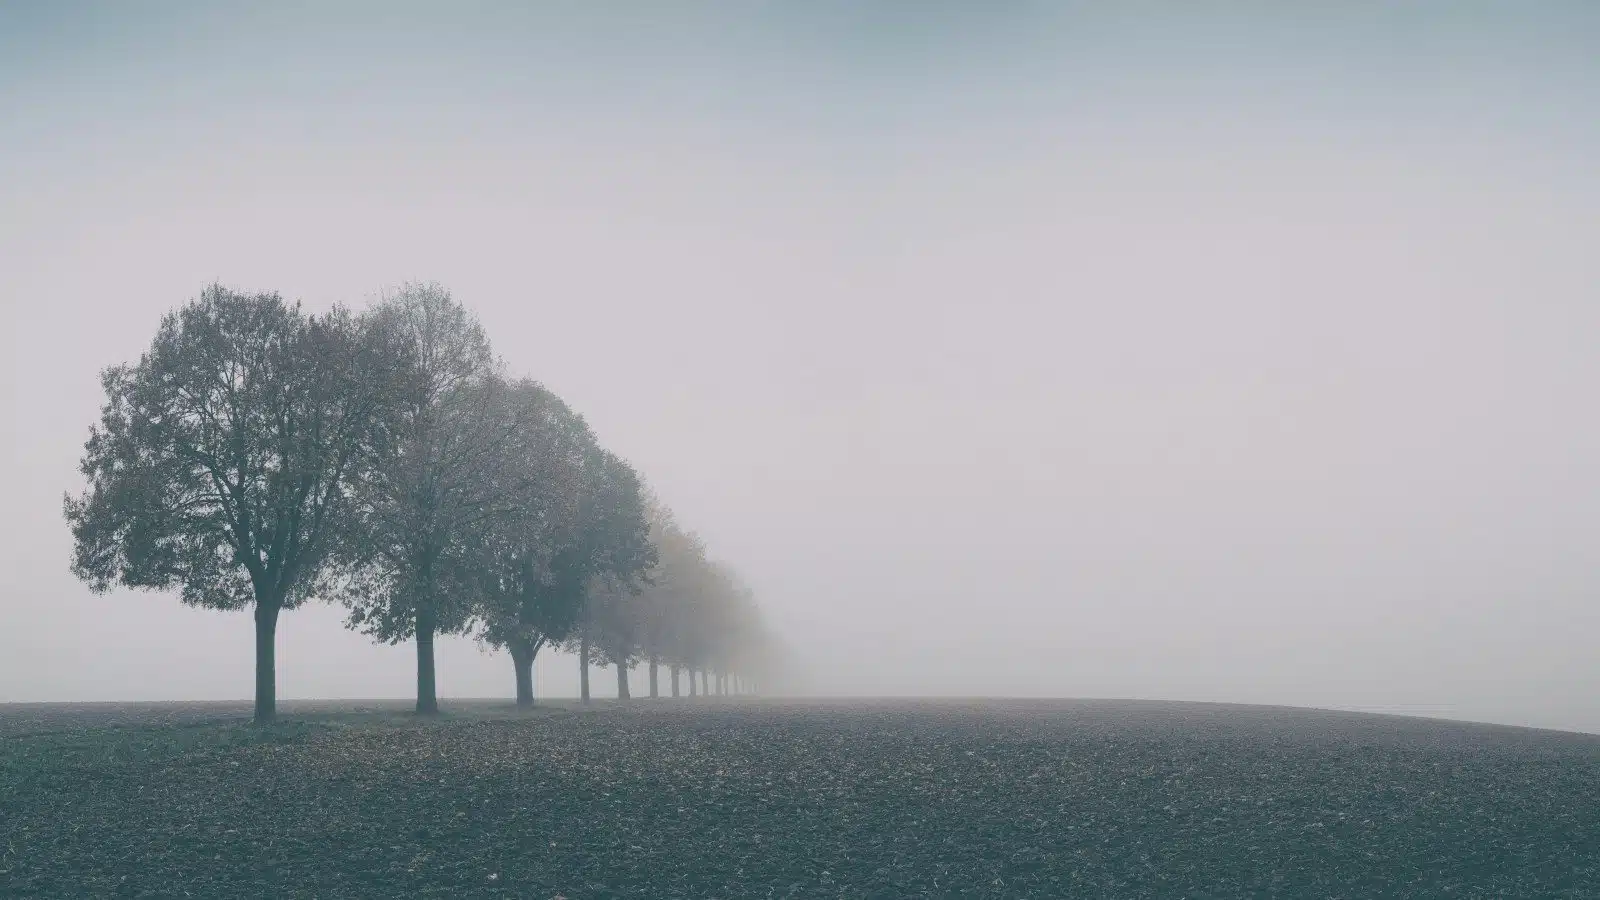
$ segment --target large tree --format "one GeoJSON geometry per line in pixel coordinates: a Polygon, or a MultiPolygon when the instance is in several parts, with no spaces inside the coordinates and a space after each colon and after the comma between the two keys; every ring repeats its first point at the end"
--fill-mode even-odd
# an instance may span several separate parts
{"type": "Polygon", "coordinates": [[[417,713],[438,712],[434,649],[437,635],[464,632],[471,622],[481,582],[480,571],[499,520],[517,516],[525,494],[504,483],[516,471],[506,463],[525,433],[530,406],[515,401],[479,323],[438,284],[408,285],[379,303],[371,314],[374,322],[407,350],[412,380],[419,386],[404,411],[399,451],[393,462],[357,483],[365,578],[352,582],[344,598],[350,609],[349,624],[384,642],[395,643],[414,638],[417,652],[417,713]]]}
{"type": "Polygon", "coordinates": [[[589,545],[598,543],[586,533],[585,462],[598,457],[598,448],[584,420],[551,393],[532,381],[521,381],[512,386],[512,400],[526,407],[522,434],[502,462],[514,472],[500,479],[508,493],[516,492],[516,502],[507,505],[518,514],[499,517],[486,537],[477,568],[481,582],[476,613],[480,641],[490,647],[507,649],[513,662],[518,706],[533,706],[533,663],[543,647],[565,640],[575,626],[584,600],[583,582],[598,561],[589,545]]]}
{"type": "Polygon", "coordinates": [[[243,294],[216,285],[163,319],[149,350],[134,364],[109,368],[101,376],[106,398],[99,424],[92,429],[81,464],[88,488],[64,504],[75,541],[72,571],[98,593],[118,585],[146,589],[178,588],[184,604],[227,610],[253,608],[256,634],[255,719],[265,723],[275,716],[275,635],[279,614],[312,597],[334,572],[350,522],[350,485],[387,465],[395,442],[398,410],[407,390],[407,349],[390,344],[382,330],[368,329],[343,309],[312,316],[274,294],[243,294]]]}

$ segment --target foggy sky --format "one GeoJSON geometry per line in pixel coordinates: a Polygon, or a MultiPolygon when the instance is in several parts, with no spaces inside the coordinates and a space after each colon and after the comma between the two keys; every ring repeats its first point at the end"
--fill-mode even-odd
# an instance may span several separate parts
{"type": "MultiPolygon", "coordinates": [[[[773,625],[805,655],[815,693],[1132,697],[1361,708],[1599,731],[1600,351],[1600,8],[1590,4],[1180,4],[728,3],[723,4],[371,5],[10,5],[0,12],[0,289],[8,347],[0,508],[0,701],[245,698],[251,687],[250,617],[183,608],[172,596],[125,592],[95,598],[68,574],[70,538],[59,509],[101,401],[97,372],[144,350],[162,314],[211,283],[353,305],[407,279],[439,280],[480,316],[506,362],[563,395],[755,589],[773,625]]],[[[407,697],[414,691],[412,646],[375,647],[320,606],[287,613],[279,627],[280,697],[407,697]]],[[[511,696],[510,662],[457,639],[440,646],[442,696],[511,696]]],[[[573,693],[575,662],[542,657],[539,692],[573,693]]]]}

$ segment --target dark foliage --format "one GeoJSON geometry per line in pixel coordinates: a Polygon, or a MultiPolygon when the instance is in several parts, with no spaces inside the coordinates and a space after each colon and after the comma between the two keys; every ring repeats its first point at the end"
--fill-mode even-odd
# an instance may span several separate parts
{"type": "Polygon", "coordinates": [[[350,486],[365,474],[382,468],[395,445],[397,422],[391,412],[407,355],[342,310],[309,317],[274,294],[245,295],[215,286],[164,319],[150,348],[137,364],[113,367],[102,375],[107,400],[80,462],[88,489],[64,502],[74,539],[73,572],[99,593],[118,585],[149,589],[177,588],[185,603],[219,609],[255,608],[258,634],[258,715],[270,719],[273,702],[271,641],[279,611],[297,606],[321,587],[349,532],[350,486]]]}

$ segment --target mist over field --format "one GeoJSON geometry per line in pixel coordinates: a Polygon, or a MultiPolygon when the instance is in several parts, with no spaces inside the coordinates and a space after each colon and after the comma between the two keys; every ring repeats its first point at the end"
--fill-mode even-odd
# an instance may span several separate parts
{"type": "MultiPolygon", "coordinates": [[[[252,673],[250,616],[182,607],[170,594],[90,592],[71,575],[61,496],[82,489],[76,466],[103,399],[98,372],[144,352],[162,316],[212,284],[358,307],[403,281],[436,280],[479,317],[507,365],[562,396],[751,587],[769,623],[804,662],[806,695],[1144,698],[1336,707],[1600,732],[1600,427],[1591,409],[1600,384],[1600,56],[1600,7],[1581,3],[1217,7],[846,3],[475,6],[457,9],[375,3],[271,8],[12,5],[0,12],[0,291],[6,335],[0,473],[0,702],[246,698],[252,673]]],[[[284,614],[278,632],[278,693],[283,699],[409,697],[414,653],[342,628],[343,610],[314,604],[284,614]]],[[[510,660],[451,637],[438,650],[443,697],[508,697],[510,660]]],[[[576,694],[576,660],[547,652],[537,662],[540,696],[576,694]]]]}

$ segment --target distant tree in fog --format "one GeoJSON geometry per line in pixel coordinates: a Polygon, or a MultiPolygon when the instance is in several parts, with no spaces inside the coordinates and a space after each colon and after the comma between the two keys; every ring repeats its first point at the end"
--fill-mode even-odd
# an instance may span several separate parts
{"type": "Polygon", "coordinates": [[[657,549],[657,562],[648,574],[635,601],[638,607],[638,653],[648,664],[648,684],[651,698],[660,695],[658,668],[664,663],[670,667],[671,693],[674,698],[680,694],[680,666],[674,651],[681,639],[680,631],[690,623],[686,614],[693,598],[699,570],[704,564],[704,545],[696,535],[681,528],[671,510],[652,494],[647,501],[651,542],[657,549]]]}
{"type": "MultiPolygon", "coordinates": [[[[564,646],[577,654],[580,668],[580,697],[589,700],[588,666],[629,658],[633,652],[632,598],[637,594],[637,583],[656,562],[656,549],[650,541],[642,488],[637,475],[627,462],[607,451],[597,450],[586,464],[584,487],[580,503],[582,523],[581,539],[572,560],[571,585],[581,585],[582,595],[580,613],[573,633],[568,636],[564,646]]],[[[619,692],[626,693],[626,668],[619,672],[619,692]]]]}
{"type": "Polygon", "coordinates": [[[107,400],[79,465],[89,487],[64,505],[74,538],[73,572],[99,593],[118,585],[150,589],[180,588],[183,603],[218,609],[253,608],[256,634],[255,719],[265,723],[275,716],[275,634],[279,613],[307,600],[336,573],[352,520],[351,486],[390,464],[402,424],[397,415],[409,388],[407,347],[393,345],[381,329],[370,329],[342,309],[311,317],[274,294],[242,294],[212,285],[197,299],[164,317],[153,343],[137,364],[113,367],[101,376],[107,400]]]}
{"type": "Polygon", "coordinates": [[[638,647],[640,585],[635,578],[625,578],[609,572],[591,578],[587,593],[586,608],[582,621],[581,646],[578,652],[587,652],[587,660],[597,665],[610,665],[616,668],[618,700],[625,700],[632,698],[628,676],[637,655],[638,647]]]}
{"type": "Polygon", "coordinates": [[[520,382],[514,390],[535,412],[526,417],[526,432],[504,464],[521,471],[520,477],[504,479],[524,496],[517,504],[525,514],[497,520],[479,557],[480,588],[475,616],[479,641],[492,648],[505,648],[512,658],[518,706],[530,706],[534,703],[532,675],[536,655],[547,645],[563,642],[576,626],[583,607],[585,579],[604,563],[606,538],[588,490],[594,482],[585,469],[601,463],[600,451],[584,421],[560,400],[533,382],[520,382]]]}
{"type": "Polygon", "coordinates": [[[703,540],[679,526],[671,510],[654,500],[651,516],[651,538],[658,550],[658,560],[634,602],[638,655],[651,663],[652,696],[656,695],[654,670],[661,662],[670,666],[674,697],[679,693],[679,671],[688,669],[693,694],[696,672],[708,691],[730,692],[737,677],[746,690],[755,684],[757,670],[766,667],[767,641],[752,592],[729,566],[710,560],[703,540]]]}
{"type": "Polygon", "coordinates": [[[417,712],[427,714],[437,712],[434,642],[437,635],[465,632],[472,620],[485,552],[493,547],[492,535],[504,520],[516,520],[533,513],[523,507],[528,494],[506,483],[519,477],[518,445],[532,424],[523,420],[537,411],[527,403],[519,403],[500,373],[488,341],[476,319],[436,284],[409,285],[379,303],[369,316],[406,349],[416,390],[404,408],[398,455],[355,483],[364,577],[350,582],[343,598],[350,611],[348,624],[386,643],[414,639],[417,653],[417,712]]]}

